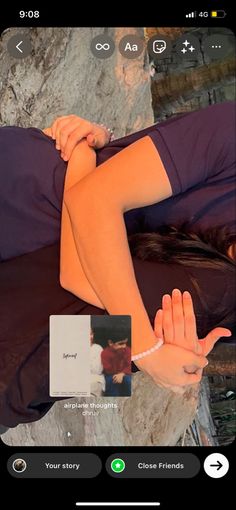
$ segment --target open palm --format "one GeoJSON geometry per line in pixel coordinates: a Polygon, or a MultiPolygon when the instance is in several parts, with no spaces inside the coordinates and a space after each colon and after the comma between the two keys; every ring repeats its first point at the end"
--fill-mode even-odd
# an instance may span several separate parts
{"type": "Polygon", "coordinates": [[[227,337],[231,336],[230,329],[219,327],[213,329],[203,338],[199,339],[197,333],[196,321],[192,299],[190,293],[186,291],[182,294],[179,289],[174,289],[171,296],[167,294],[163,296],[162,303],[162,309],[158,310],[155,319],[154,328],[156,336],[163,339],[165,343],[170,343],[195,352],[202,355],[207,356],[214,346],[217,340],[222,337],[227,337]]]}

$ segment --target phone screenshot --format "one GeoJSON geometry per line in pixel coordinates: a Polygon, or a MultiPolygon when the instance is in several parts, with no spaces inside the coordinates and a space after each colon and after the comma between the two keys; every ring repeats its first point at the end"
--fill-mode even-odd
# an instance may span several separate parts
{"type": "Polygon", "coordinates": [[[236,397],[236,115],[235,79],[236,60],[232,10],[219,2],[213,6],[165,9],[137,21],[129,15],[127,20],[83,20],[73,8],[66,13],[43,9],[16,10],[1,20],[0,35],[0,378],[0,459],[2,478],[12,488],[8,496],[9,506],[17,502],[19,508],[32,508],[32,501],[25,497],[30,483],[41,506],[71,508],[189,508],[188,489],[199,507],[205,505],[204,493],[210,493],[213,505],[224,503],[223,483],[230,498],[235,467],[236,397]]]}

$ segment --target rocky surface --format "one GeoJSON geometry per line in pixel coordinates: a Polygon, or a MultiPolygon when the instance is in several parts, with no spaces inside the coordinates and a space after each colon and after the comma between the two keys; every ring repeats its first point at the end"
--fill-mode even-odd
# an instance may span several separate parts
{"type": "Polygon", "coordinates": [[[93,397],[80,399],[76,398],[58,402],[53,407],[48,414],[39,421],[34,423],[20,425],[14,429],[9,430],[1,437],[8,445],[31,446],[36,445],[45,446],[49,445],[74,446],[150,446],[159,445],[170,446],[175,445],[185,430],[192,422],[196,411],[198,399],[198,386],[190,387],[182,394],[176,394],[169,390],[157,387],[149,377],[141,373],[135,373],[132,379],[132,396],[124,398],[97,398],[93,397]],[[112,403],[114,408],[101,408],[108,403],[112,403]],[[88,407],[81,409],[80,405],[88,403],[88,407]]]}
{"type": "Polygon", "coordinates": [[[0,102],[1,106],[0,121],[2,125],[33,126],[43,128],[47,126],[58,116],[72,113],[99,122],[105,123],[114,128],[117,137],[150,125],[153,121],[153,112],[151,106],[151,97],[148,59],[144,52],[136,60],[124,59],[118,50],[118,44],[121,38],[127,34],[132,33],[143,36],[142,31],[138,29],[123,28],[119,29],[89,28],[34,28],[24,30],[24,34],[30,38],[33,50],[32,56],[28,56],[24,59],[17,59],[9,55],[7,48],[7,44],[10,38],[19,33],[19,29],[8,29],[2,36],[0,44],[1,73],[0,92],[0,102]],[[111,36],[116,44],[116,50],[109,59],[98,59],[93,56],[90,49],[91,40],[96,36],[105,32],[111,36]]]}

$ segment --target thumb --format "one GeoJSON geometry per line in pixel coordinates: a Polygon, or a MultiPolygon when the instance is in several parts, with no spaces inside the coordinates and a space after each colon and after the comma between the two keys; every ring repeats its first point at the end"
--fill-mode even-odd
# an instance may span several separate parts
{"type": "Polygon", "coordinates": [[[209,353],[213,348],[216,342],[222,337],[227,337],[231,336],[231,332],[229,329],[218,327],[219,328],[214,328],[205,338],[200,340],[202,347],[204,356],[208,355],[209,353]]]}
{"type": "Polygon", "coordinates": [[[200,382],[202,377],[202,371],[198,371],[197,373],[190,374],[186,374],[185,384],[187,385],[196,384],[200,382]]]}
{"type": "Polygon", "coordinates": [[[189,353],[189,360],[187,364],[185,361],[185,366],[189,366],[193,365],[197,368],[202,369],[200,368],[204,368],[208,365],[208,361],[205,356],[194,354],[196,353],[190,352],[189,353]]]}
{"type": "Polygon", "coordinates": [[[102,132],[96,135],[92,134],[88,134],[87,139],[88,145],[97,149],[103,148],[108,142],[104,133],[102,132]]]}
{"type": "Polygon", "coordinates": [[[89,134],[87,137],[87,141],[89,146],[94,147],[95,147],[96,139],[94,135],[95,134],[89,134]]]}

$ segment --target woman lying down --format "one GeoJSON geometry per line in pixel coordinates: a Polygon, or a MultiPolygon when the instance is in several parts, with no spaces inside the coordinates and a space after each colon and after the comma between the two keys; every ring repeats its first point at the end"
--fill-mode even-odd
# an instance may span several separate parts
{"type": "MultiPolygon", "coordinates": [[[[2,220],[3,233],[0,249],[2,261],[32,251],[57,241],[59,237],[62,196],[61,252],[60,282],[63,287],[82,299],[113,314],[128,314],[132,316],[132,357],[138,368],[148,373],[159,384],[167,386],[182,386],[200,381],[203,367],[208,363],[206,357],[218,338],[231,335],[231,331],[235,326],[234,256],[235,242],[235,217],[233,201],[235,186],[235,157],[233,140],[235,111],[231,103],[224,103],[155,125],[140,132],[112,142],[95,152],[94,147],[102,147],[109,140],[109,133],[105,128],[94,125],[74,116],[59,119],[43,133],[39,130],[9,127],[0,129],[0,139],[5,187],[1,186],[2,220]],[[182,292],[176,288],[164,296],[153,327],[143,302],[133,264],[134,258],[156,261],[159,273],[168,265],[170,278],[165,287],[170,288],[173,273],[181,266],[183,270],[182,292]],[[190,294],[183,290],[193,288],[200,305],[196,314],[197,328],[190,294]]],[[[147,290],[155,296],[159,290],[156,286],[147,290]]]]}

